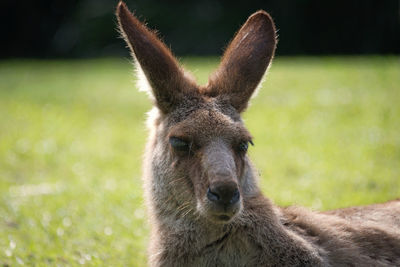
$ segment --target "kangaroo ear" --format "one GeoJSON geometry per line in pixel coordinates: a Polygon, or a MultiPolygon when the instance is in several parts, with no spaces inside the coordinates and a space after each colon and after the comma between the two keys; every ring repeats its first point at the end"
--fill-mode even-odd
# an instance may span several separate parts
{"type": "Polygon", "coordinates": [[[121,1],[118,5],[116,14],[118,19],[120,31],[132,52],[132,56],[136,59],[148,82],[155,99],[156,104],[163,113],[168,113],[173,110],[176,105],[181,101],[184,95],[194,91],[194,84],[190,80],[186,78],[184,72],[168,48],[158,39],[156,35],[152,32],[143,24],[130,12],[125,4],[121,1]]]}
{"type": "Polygon", "coordinates": [[[228,99],[231,104],[241,113],[247,106],[248,101],[260,82],[273,57],[277,41],[276,42],[275,26],[273,20],[266,11],[258,11],[249,17],[245,24],[241,28],[233,39],[225,52],[220,65],[216,72],[211,76],[204,94],[214,97],[218,96],[228,99]]]}

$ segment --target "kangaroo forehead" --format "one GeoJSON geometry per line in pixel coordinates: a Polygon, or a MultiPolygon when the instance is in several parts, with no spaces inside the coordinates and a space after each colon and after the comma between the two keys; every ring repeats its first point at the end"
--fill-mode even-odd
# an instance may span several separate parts
{"type": "Polygon", "coordinates": [[[239,114],[234,107],[227,102],[217,98],[201,97],[191,97],[193,98],[188,98],[181,102],[181,103],[170,115],[170,123],[173,124],[179,123],[186,120],[192,120],[194,119],[218,122],[242,122],[239,114]]]}
{"type": "Polygon", "coordinates": [[[244,126],[240,118],[236,120],[228,115],[215,108],[203,108],[195,110],[184,119],[172,126],[170,133],[170,135],[199,139],[207,139],[211,137],[218,137],[232,139],[251,139],[250,135],[244,126]]]}

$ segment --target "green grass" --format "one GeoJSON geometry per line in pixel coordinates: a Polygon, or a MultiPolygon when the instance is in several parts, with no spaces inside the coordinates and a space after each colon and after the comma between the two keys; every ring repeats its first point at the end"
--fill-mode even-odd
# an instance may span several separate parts
{"type": "MultiPolygon", "coordinates": [[[[146,95],[135,90],[132,67],[127,60],[102,59],[75,61],[0,61],[0,265],[57,266],[93,265],[114,266],[145,266],[149,226],[146,219],[141,186],[141,158],[146,135],[144,121],[151,104],[146,95]]],[[[296,204],[322,210],[389,200],[400,196],[400,62],[398,57],[323,57],[319,58],[279,58],[275,61],[261,90],[244,116],[245,122],[254,137],[255,147],[250,148],[249,153],[261,175],[260,183],[264,193],[280,205],[296,204]]],[[[217,58],[184,58],[183,62],[203,84],[207,76],[217,63],[217,58]]]]}

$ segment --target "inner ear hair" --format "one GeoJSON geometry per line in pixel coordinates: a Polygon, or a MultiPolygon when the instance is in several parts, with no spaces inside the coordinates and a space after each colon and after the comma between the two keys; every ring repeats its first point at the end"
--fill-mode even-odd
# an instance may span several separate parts
{"type": "Polygon", "coordinates": [[[205,94],[212,97],[219,97],[227,99],[240,113],[247,107],[249,99],[261,81],[274,55],[277,41],[275,26],[273,20],[267,12],[260,10],[249,17],[249,18],[237,33],[226,50],[219,66],[215,73],[210,77],[209,82],[204,91],[205,94]]]}
{"type": "Polygon", "coordinates": [[[184,72],[178,62],[164,43],[150,30],[131,13],[123,2],[120,2],[117,7],[117,16],[120,30],[131,51],[134,58],[136,59],[148,82],[155,99],[156,106],[164,113],[169,113],[181,102],[184,96],[198,94],[198,90],[196,85],[184,72]]]}

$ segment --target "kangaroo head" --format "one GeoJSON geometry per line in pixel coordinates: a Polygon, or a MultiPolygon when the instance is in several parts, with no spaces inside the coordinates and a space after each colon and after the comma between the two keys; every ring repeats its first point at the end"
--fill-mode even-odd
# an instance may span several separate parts
{"type": "Polygon", "coordinates": [[[165,208],[165,212],[179,214],[184,210],[188,213],[196,214],[213,222],[224,223],[231,221],[242,210],[243,200],[255,193],[256,188],[246,154],[249,144],[252,144],[252,138],[241,120],[240,113],[246,109],[249,99],[259,84],[273,57],[276,44],[275,26],[270,16],[265,11],[259,11],[250,16],[229,45],[216,72],[211,76],[206,86],[198,86],[182,69],[168,48],[149,29],[130,13],[125,4],[121,2],[116,10],[120,29],[138,64],[138,69],[144,76],[149,86],[149,91],[154,101],[156,114],[152,127],[153,134],[148,147],[148,164],[152,195],[156,207],[165,208]]]}

